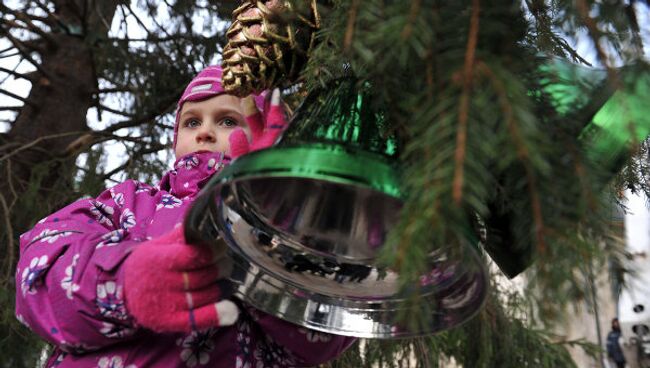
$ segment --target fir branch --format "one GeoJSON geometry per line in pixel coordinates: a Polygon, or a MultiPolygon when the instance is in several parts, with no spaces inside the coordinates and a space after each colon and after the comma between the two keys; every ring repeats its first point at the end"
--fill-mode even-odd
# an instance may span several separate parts
{"type": "Polygon", "coordinates": [[[131,120],[125,120],[114,124],[106,128],[101,132],[114,132],[121,129],[128,128],[136,127],[151,121],[161,114],[157,112],[152,112],[135,118],[131,120]]]}
{"type": "MultiPolygon", "coordinates": [[[[95,7],[95,11],[94,13],[99,16],[98,17],[105,28],[106,30],[110,30],[111,28],[111,24],[110,26],[111,20],[107,19],[100,9],[100,3],[98,2],[93,2],[93,3],[95,7]]],[[[82,19],[86,20],[88,18],[84,15],[82,19]]],[[[86,9],[84,9],[85,13],[86,9]]]]}
{"type": "Polygon", "coordinates": [[[462,92],[460,98],[458,124],[455,155],[455,167],[453,183],[453,199],[456,205],[460,205],[462,198],[463,187],[464,165],[466,153],[467,131],[467,123],[469,111],[469,103],[473,77],[473,70],[475,62],[475,55],[478,37],[479,25],[480,4],[479,0],[472,0],[472,10],[468,37],[462,78],[463,78],[462,92]]]}
{"type": "Polygon", "coordinates": [[[8,91],[3,89],[0,89],[0,94],[3,94],[8,96],[12,98],[20,101],[27,105],[28,105],[35,108],[37,107],[36,105],[27,99],[8,91]]]}
{"type": "Polygon", "coordinates": [[[0,163],[21,152],[36,146],[43,141],[51,139],[55,139],[59,138],[68,137],[81,134],[83,132],[68,132],[43,136],[39,137],[28,143],[24,144],[8,153],[0,157],[0,163]]]}
{"type": "Polygon", "coordinates": [[[578,12],[586,26],[595,48],[599,59],[603,64],[608,72],[609,80],[616,86],[620,86],[620,82],[618,76],[611,66],[609,57],[603,48],[600,42],[601,33],[597,26],[596,22],[589,14],[589,6],[585,0],[577,0],[576,5],[578,12]]]}
{"type": "Polygon", "coordinates": [[[20,106],[0,106],[0,111],[21,111],[22,109],[22,107],[20,106]]]}
{"type": "Polygon", "coordinates": [[[28,27],[13,20],[8,19],[0,18],[0,24],[5,25],[13,29],[18,29],[22,30],[29,31],[28,27]]]}
{"type": "Polygon", "coordinates": [[[10,58],[16,56],[21,55],[19,51],[16,51],[15,53],[0,55],[0,59],[5,58],[10,58]]]}
{"type": "Polygon", "coordinates": [[[5,53],[6,52],[13,50],[16,47],[12,45],[10,46],[9,46],[3,49],[0,49],[0,55],[5,53]]]}
{"type": "Polygon", "coordinates": [[[128,2],[125,2],[121,5],[126,8],[140,26],[147,34],[148,35],[152,35],[153,33],[151,32],[140,18],[133,10],[130,6],[128,2]]]}
{"type": "MultiPolygon", "coordinates": [[[[20,197],[17,192],[13,182],[13,180],[7,180],[8,186],[10,191],[13,198],[10,203],[8,207],[10,211],[12,210],[16,202],[17,201],[18,201],[20,197]]],[[[5,165],[6,169],[6,178],[10,178],[12,177],[12,173],[11,160],[8,160],[5,165]]]]}
{"type": "Polygon", "coordinates": [[[348,52],[351,47],[354,35],[354,31],[358,9],[360,4],[360,0],[353,0],[348,12],[347,24],[344,38],[343,47],[344,52],[348,52]]]}
{"type": "Polygon", "coordinates": [[[30,82],[32,82],[32,80],[28,75],[17,72],[15,70],[4,68],[5,67],[0,67],[0,72],[3,72],[13,76],[17,79],[24,79],[30,82]]]}
{"type": "Polygon", "coordinates": [[[20,146],[20,143],[14,142],[10,142],[6,143],[1,146],[0,147],[0,151],[5,151],[12,147],[20,146]]]}
{"type": "Polygon", "coordinates": [[[425,339],[419,338],[414,341],[415,349],[415,353],[419,356],[418,363],[420,363],[423,368],[431,368],[431,360],[428,348],[425,343],[425,339]]]}
{"type": "Polygon", "coordinates": [[[408,20],[402,31],[401,35],[404,40],[410,37],[413,31],[414,25],[420,11],[421,5],[421,0],[415,0],[411,2],[411,8],[409,14],[408,20]]]}
{"type": "Polygon", "coordinates": [[[192,35],[185,35],[179,36],[176,35],[172,36],[160,37],[152,36],[148,36],[145,38],[115,37],[109,37],[108,40],[116,42],[137,43],[157,43],[174,42],[180,38],[184,38],[191,41],[196,39],[196,37],[192,35]]]}
{"type": "Polygon", "coordinates": [[[33,14],[31,14],[26,11],[19,14],[21,15],[19,16],[28,18],[32,21],[37,21],[43,23],[43,24],[48,26],[51,28],[55,28],[57,24],[56,25],[55,17],[49,12],[47,12],[45,17],[33,14]]]}
{"type": "Polygon", "coordinates": [[[405,258],[410,246],[413,244],[412,239],[414,234],[416,230],[415,225],[416,217],[413,211],[407,222],[403,233],[405,236],[401,237],[397,247],[396,254],[396,259],[394,263],[394,267],[398,272],[404,269],[405,258]]]}
{"type": "Polygon", "coordinates": [[[11,222],[11,212],[9,207],[3,194],[0,192],[0,204],[4,213],[5,223],[5,230],[7,238],[7,245],[5,248],[7,249],[7,253],[5,261],[3,265],[5,269],[5,274],[2,280],[10,280],[12,276],[14,271],[15,257],[15,250],[14,239],[13,226],[11,222]]]}
{"type": "Polygon", "coordinates": [[[512,108],[508,102],[508,95],[505,87],[503,83],[492,71],[486,63],[478,62],[477,68],[488,78],[497,93],[499,105],[504,116],[506,125],[511,135],[512,140],[516,147],[517,156],[524,168],[528,186],[533,220],[535,225],[533,231],[535,235],[536,245],[538,251],[540,255],[546,253],[545,229],[541,204],[536,178],[530,162],[530,155],[523,138],[516,123],[512,108]]]}
{"type": "Polygon", "coordinates": [[[78,138],[67,146],[64,151],[66,156],[75,156],[97,144],[113,140],[121,142],[143,143],[143,137],[137,137],[121,136],[113,134],[107,131],[96,131],[94,132],[86,133],[78,138]]]}
{"type": "Polygon", "coordinates": [[[101,110],[109,112],[118,115],[133,119],[135,116],[131,114],[121,111],[114,109],[100,103],[99,102],[96,106],[98,110],[101,110]]]}
{"type": "Polygon", "coordinates": [[[426,56],[426,66],[425,70],[426,80],[427,90],[426,88],[427,94],[427,100],[433,100],[434,96],[434,69],[433,50],[429,49],[426,56]]]}
{"type": "Polygon", "coordinates": [[[118,93],[135,92],[134,88],[126,86],[121,86],[121,87],[101,88],[94,92],[100,94],[118,93]]]}
{"type": "MultiPolygon", "coordinates": [[[[164,27],[159,23],[158,22],[155,17],[150,18],[158,28],[166,37],[171,39],[174,46],[179,54],[182,54],[183,52],[181,49],[178,41],[179,39],[178,37],[174,38],[172,38],[170,34],[165,27],[164,27]]],[[[191,35],[191,29],[187,32],[191,35]]],[[[191,36],[188,39],[192,40],[191,36]]],[[[129,10],[131,10],[130,7],[129,10]]],[[[170,60],[171,62],[171,57],[170,60]]]]}
{"type": "Polygon", "coordinates": [[[107,173],[102,176],[102,180],[108,180],[114,175],[120,172],[125,170],[131,166],[136,162],[138,158],[148,154],[156,153],[164,149],[170,148],[166,145],[158,144],[145,149],[142,149],[136,152],[129,157],[126,162],[107,173]]]}
{"type": "Polygon", "coordinates": [[[27,30],[39,36],[46,41],[51,45],[56,45],[55,41],[50,34],[32,22],[29,17],[25,15],[25,13],[14,11],[4,5],[0,4],[0,10],[13,15],[17,19],[24,23],[24,26],[10,20],[6,19],[2,20],[6,24],[13,24],[14,27],[19,27],[27,30]]]}
{"type": "Polygon", "coordinates": [[[48,17],[55,18],[56,20],[60,20],[59,19],[54,12],[55,9],[52,9],[48,8],[47,3],[45,3],[39,0],[32,0],[32,2],[36,4],[38,8],[42,10],[45,14],[48,14],[48,17]]]}
{"type": "Polygon", "coordinates": [[[581,187],[580,191],[585,199],[590,210],[590,211],[595,212],[597,211],[597,201],[591,188],[588,184],[589,183],[587,175],[587,171],[581,157],[578,153],[575,146],[568,144],[564,146],[567,147],[568,152],[571,157],[574,164],[575,171],[581,187]]]}
{"type": "MultiPolygon", "coordinates": [[[[591,66],[589,62],[579,55],[575,49],[569,45],[567,41],[556,34],[553,28],[553,24],[550,6],[549,4],[542,0],[526,0],[525,3],[528,10],[535,20],[537,28],[536,39],[538,45],[544,42],[542,40],[548,40],[552,45],[553,54],[558,54],[564,56],[567,52],[572,59],[583,64],[591,66]]],[[[546,51],[546,48],[545,48],[540,51],[546,51]]]]}
{"type": "Polygon", "coordinates": [[[32,58],[30,54],[29,49],[39,51],[38,48],[34,47],[33,43],[29,43],[23,42],[17,39],[11,35],[11,33],[0,24],[0,34],[3,34],[15,47],[22,56],[28,61],[44,76],[49,79],[51,78],[48,72],[43,69],[41,65],[32,58]]]}

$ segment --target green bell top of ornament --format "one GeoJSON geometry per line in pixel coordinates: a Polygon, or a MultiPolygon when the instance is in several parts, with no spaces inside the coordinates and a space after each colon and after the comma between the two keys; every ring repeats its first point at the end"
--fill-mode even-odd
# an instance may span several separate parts
{"type": "Polygon", "coordinates": [[[309,143],[337,144],[352,149],[361,150],[378,154],[388,158],[396,158],[398,151],[398,141],[396,135],[390,131],[383,112],[373,91],[370,83],[359,81],[353,78],[342,78],[331,82],[324,88],[311,93],[299,107],[291,124],[279,142],[279,146],[309,143]]]}
{"type": "Polygon", "coordinates": [[[607,72],[603,70],[581,66],[558,58],[552,58],[545,61],[540,67],[541,76],[540,81],[544,91],[550,98],[551,104],[558,115],[565,117],[570,117],[577,113],[585,118],[590,119],[611,95],[613,90],[607,86],[607,72]]]}
{"type": "Polygon", "coordinates": [[[395,134],[389,131],[384,115],[374,96],[371,86],[367,83],[361,83],[353,78],[345,78],[332,81],[326,87],[311,92],[297,110],[289,126],[276,145],[270,148],[250,153],[237,159],[235,164],[224,169],[214,181],[230,180],[245,176],[290,177],[328,181],[334,183],[364,187],[397,198],[402,198],[397,167],[398,141],[395,134]]]}
{"type": "Polygon", "coordinates": [[[617,89],[593,117],[592,121],[584,130],[581,137],[586,143],[590,159],[610,170],[616,170],[627,159],[631,145],[635,145],[647,138],[650,133],[650,72],[632,67],[620,70],[617,89]]]}
{"type": "Polygon", "coordinates": [[[548,94],[555,111],[565,119],[575,119],[584,122],[585,127],[580,134],[580,139],[583,143],[589,159],[609,171],[617,171],[628,156],[629,147],[645,139],[650,133],[650,71],[645,64],[630,65],[611,71],[616,80],[610,80],[608,71],[578,65],[559,59],[552,59],[541,67],[543,91],[548,94]]]}

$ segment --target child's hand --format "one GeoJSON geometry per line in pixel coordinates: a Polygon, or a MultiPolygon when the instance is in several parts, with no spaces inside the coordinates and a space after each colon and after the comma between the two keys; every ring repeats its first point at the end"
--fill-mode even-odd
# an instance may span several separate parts
{"type": "Polygon", "coordinates": [[[236,129],[229,137],[230,147],[230,154],[233,159],[249,152],[266,148],[272,146],[283,131],[287,124],[280,102],[280,93],[279,89],[275,89],[272,93],[270,106],[265,118],[258,110],[251,96],[242,99],[242,108],[251,132],[251,142],[241,128],[236,129]]]}
{"type": "Polygon", "coordinates": [[[237,319],[239,310],[231,300],[225,300],[229,287],[229,282],[226,278],[232,267],[231,260],[226,254],[227,246],[222,241],[219,246],[197,245],[186,245],[182,227],[178,227],[167,234],[139,245],[127,259],[124,267],[125,279],[124,291],[126,298],[127,309],[141,326],[159,332],[186,332],[218,326],[232,325],[237,319]]]}

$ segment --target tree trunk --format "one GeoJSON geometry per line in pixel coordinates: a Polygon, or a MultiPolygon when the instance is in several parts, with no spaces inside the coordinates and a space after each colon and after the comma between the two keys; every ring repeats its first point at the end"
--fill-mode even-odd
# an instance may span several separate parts
{"type": "MultiPolygon", "coordinates": [[[[63,29],[50,33],[47,41],[39,42],[40,67],[30,77],[32,88],[25,103],[0,148],[0,156],[4,158],[2,166],[7,181],[0,183],[0,192],[8,205],[16,202],[29,189],[30,181],[36,169],[47,170],[40,179],[41,187],[36,191],[44,198],[49,198],[55,183],[64,182],[69,185],[72,179],[75,157],[66,157],[65,148],[87,130],[86,115],[93,103],[97,88],[97,82],[90,40],[106,35],[119,1],[63,1],[56,1],[54,14],[60,22],[63,29]]],[[[13,218],[14,234],[25,231],[30,224],[24,220],[13,218]]]]}

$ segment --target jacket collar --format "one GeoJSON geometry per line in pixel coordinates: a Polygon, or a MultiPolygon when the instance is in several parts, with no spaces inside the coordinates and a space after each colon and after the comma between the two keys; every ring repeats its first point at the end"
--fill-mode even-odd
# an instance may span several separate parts
{"type": "Polygon", "coordinates": [[[231,159],[220,152],[201,151],[192,153],[179,157],[174,164],[174,168],[166,173],[161,180],[159,185],[160,189],[168,192],[178,198],[191,197],[197,194],[200,190],[214,174],[230,163],[231,159]]]}

